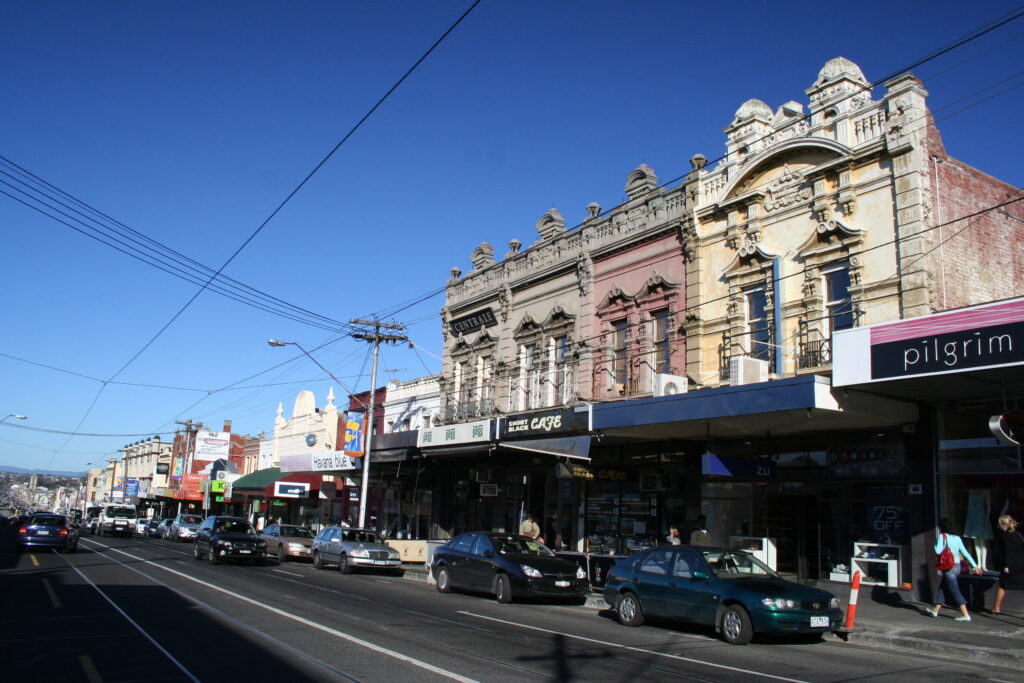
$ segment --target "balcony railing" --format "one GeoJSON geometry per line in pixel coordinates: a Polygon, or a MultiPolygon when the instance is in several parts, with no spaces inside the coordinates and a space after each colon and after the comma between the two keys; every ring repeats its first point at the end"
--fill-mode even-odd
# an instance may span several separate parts
{"type": "Polygon", "coordinates": [[[513,378],[509,379],[508,411],[512,412],[567,404],[572,402],[575,395],[575,389],[573,371],[568,367],[564,367],[545,373],[532,373],[526,377],[520,378],[513,378]]]}
{"type": "Polygon", "coordinates": [[[831,365],[832,364],[830,339],[823,339],[814,341],[800,342],[798,349],[797,365],[801,369],[813,368],[831,365]]]}

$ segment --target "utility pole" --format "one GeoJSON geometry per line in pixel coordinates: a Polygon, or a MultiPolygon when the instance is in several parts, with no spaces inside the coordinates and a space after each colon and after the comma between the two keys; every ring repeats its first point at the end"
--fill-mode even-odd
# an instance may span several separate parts
{"type": "Polygon", "coordinates": [[[408,338],[400,332],[404,331],[404,325],[394,323],[386,323],[376,320],[351,319],[349,324],[362,326],[366,328],[373,328],[372,332],[366,329],[350,334],[354,338],[373,343],[373,359],[372,363],[370,395],[367,407],[367,432],[363,462],[358,526],[365,529],[367,503],[369,494],[370,460],[374,427],[374,415],[379,347],[381,342],[396,344],[400,342],[408,342],[408,338]],[[399,334],[381,334],[382,330],[394,330],[399,334]]]}
{"type": "MultiPolygon", "coordinates": [[[[184,421],[176,421],[176,423],[184,426],[186,431],[185,449],[181,457],[182,463],[182,476],[179,484],[181,492],[185,492],[185,476],[189,471],[192,464],[192,442],[194,433],[192,420],[188,419],[184,421]]],[[[179,499],[177,513],[181,515],[183,503],[179,499]]],[[[199,421],[195,426],[195,430],[201,429],[203,424],[199,421]]],[[[173,477],[173,470],[169,474],[173,477]]]]}

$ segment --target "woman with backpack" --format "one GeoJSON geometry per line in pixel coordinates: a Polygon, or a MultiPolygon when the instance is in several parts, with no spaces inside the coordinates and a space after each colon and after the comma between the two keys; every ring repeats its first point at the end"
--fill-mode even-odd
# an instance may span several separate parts
{"type": "MultiPolygon", "coordinates": [[[[966,559],[972,567],[974,573],[981,574],[982,569],[966,549],[961,538],[951,532],[951,525],[948,519],[942,519],[939,523],[939,534],[934,547],[936,555],[936,567],[941,576],[940,594],[957,606],[961,612],[961,616],[956,617],[954,621],[967,622],[971,621],[966,602],[958,587],[957,577],[960,572],[961,559],[966,559]]],[[[930,616],[937,617],[942,605],[941,600],[937,600],[934,609],[926,610],[930,616]]]]}

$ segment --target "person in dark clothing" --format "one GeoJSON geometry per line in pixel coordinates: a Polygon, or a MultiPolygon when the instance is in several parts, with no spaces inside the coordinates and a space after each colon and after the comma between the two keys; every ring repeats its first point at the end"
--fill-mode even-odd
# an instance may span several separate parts
{"type": "Polygon", "coordinates": [[[1001,538],[1003,553],[1003,566],[992,610],[993,614],[1001,614],[1001,605],[1007,590],[1024,590],[1024,537],[1018,527],[1017,521],[1009,515],[1001,515],[998,520],[1001,531],[1001,538]]]}

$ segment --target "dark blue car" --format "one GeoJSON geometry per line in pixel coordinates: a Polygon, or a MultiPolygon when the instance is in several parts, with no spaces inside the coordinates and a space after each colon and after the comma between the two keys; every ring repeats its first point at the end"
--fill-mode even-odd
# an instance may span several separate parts
{"type": "Polygon", "coordinates": [[[498,602],[506,603],[520,596],[583,599],[590,589],[586,572],[571,561],[558,557],[543,544],[532,538],[510,534],[477,532],[459,535],[435,551],[431,567],[439,592],[449,592],[453,587],[493,594],[498,602]]]}
{"type": "Polygon", "coordinates": [[[73,527],[65,516],[50,513],[31,515],[20,527],[18,531],[18,552],[37,548],[54,549],[60,552],[76,552],[79,536],[78,529],[73,527]]]}

